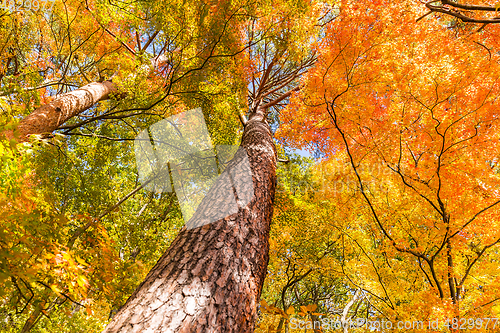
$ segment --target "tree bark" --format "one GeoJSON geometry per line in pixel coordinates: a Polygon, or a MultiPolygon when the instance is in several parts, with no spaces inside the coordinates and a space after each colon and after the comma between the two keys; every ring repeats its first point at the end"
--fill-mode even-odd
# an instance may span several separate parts
{"type": "MultiPolygon", "coordinates": [[[[91,107],[98,102],[109,98],[110,94],[117,92],[116,88],[111,81],[105,81],[103,82],[93,82],[73,91],[58,96],[51,102],[38,108],[20,122],[17,128],[19,134],[18,141],[24,141],[28,140],[29,135],[36,134],[51,133],[68,120],[91,107]]],[[[15,138],[12,130],[3,132],[7,139],[15,138]]]]}
{"type": "MultiPolygon", "coordinates": [[[[253,196],[246,206],[238,204],[238,211],[215,222],[190,229],[183,228],[170,247],[153,268],[141,284],[118,312],[104,331],[106,333],[145,332],[198,332],[202,333],[219,332],[254,332],[257,307],[266,273],[269,256],[269,233],[272,214],[276,180],[276,152],[269,126],[265,120],[265,112],[260,108],[250,116],[244,131],[240,151],[247,155],[252,176],[253,196]]],[[[192,226],[201,215],[209,216],[211,211],[219,209],[224,201],[220,183],[216,182],[202,202],[194,215],[187,224],[192,226]]],[[[238,170],[232,177],[232,189],[236,196],[236,201],[241,203],[237,195],[246,184],[239,184],[238,170]]],[[[241,157],[238,153],[224,172],[229,172],[236,167],[241,157]]]]}
{"type": "Polygon", "coordinates": [[[39,319],[41,314],[42,314],[42,307],[41,305],[37,305],[31,314],[21,330],[20,333],[28,333],[34,327],[36,323],[39,319]]]}

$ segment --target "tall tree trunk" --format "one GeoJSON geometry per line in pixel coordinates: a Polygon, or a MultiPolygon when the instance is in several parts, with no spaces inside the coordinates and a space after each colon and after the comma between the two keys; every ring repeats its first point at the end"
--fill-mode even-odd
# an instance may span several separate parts
{"type": "MultiPolygon", "coordinates": [[[[238,212],[212,223],[190,229],[183,228],[170,247],[153,268],[106,328],[104,333],[127,332],[198,332],[202,333],[217,332],[229,333],[234,332],[253,332],[255,327],[256,311],[266,273],[269,256],[268,240],[276,182],[276,154],[271,131],[265,119],[265,111],[258,108],[250,117],[245,127],[240,149],[247,154],[253,180],[253,197],[246,206],[238,205],[238,212]]],[[[216,182],[202,202],[188,224],[192,225],[195,217],[221,208],[222,192],[216,182]]],[[[238,173],[232,180],[233,192],[237,195],[245,184],[238,184],[238,173]]],[[[231,170],[237,163],[237,155],[225,171],[231,170]]]]}
{"type": "MultiPolygon", "coordinates": [[[[98,102],[109,98],[110,94],[117,92],[116,88],[111,81],[105,81],[103,82],[93,82],[78,89],[58,96],[51,102],[38,108],[20,122],[16,130],[19,132],[19,141],[23,141],[27,140],[29,135],[36,134],[51,133],[68,120],[73,117],[81,113],[91,107],[98,102]]],[[[14,135],[12,131],[6,131],[3,133],[8,139],[12,139],[14,135]]]]}

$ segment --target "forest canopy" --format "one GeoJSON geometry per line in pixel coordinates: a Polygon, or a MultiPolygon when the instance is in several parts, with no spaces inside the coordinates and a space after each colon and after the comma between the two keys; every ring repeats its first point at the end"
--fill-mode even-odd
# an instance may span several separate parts
{"type": "Polygon", "coordinates": [[[0,5],[0,332],[188,332],[364,332],[380,328],[385,332],[498,332],[500,325],[500,187],[500,26],[499,5],[493,1],[283,0],[124,1],[80,0],[22,1],[8,0],[0,5]],[[187,150],[185,164],[161,158],[158,140],[175,150],[187,150]],[[215,219],[196,224],[195,218],[218,209],[215,219]],[[173,136],[165,136],[158,124],[169,127],[173,136]],[[198,172],[196,180],[189,178],[189,169],[198,172]]]}

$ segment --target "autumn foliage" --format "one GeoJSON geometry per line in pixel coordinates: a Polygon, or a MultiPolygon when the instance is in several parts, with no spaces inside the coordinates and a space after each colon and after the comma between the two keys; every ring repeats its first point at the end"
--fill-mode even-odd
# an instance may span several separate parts
{"type": "MultiPolygon", "coordinates": [[[[240,122],[257,100],[269,106],[267,118],[274,135],[280,161],[270,241],[270,261],[261,299],[256,332],[338,332],[334,328],[295,327],[294,322],[336,321],[344,325],[362,318],[378,321],[440,322],[440,327],[411,328],[409,332],[497,332],[500,325],[480,320],[500,317],[500,186],[500,24],[496,24],[498,4],[472,0],[466,2],[376,1],[189,1],[116,3],[107,1],[56,1],[53,12],[0,10],[0,134],[14,129],[22,119],[60,94],[92,82],[111,80],[121,94],[95,105],[62,125],[57,131],[33,138],[30,143],[19,143],[17,138],[0,142],[0,332],[100,332],[149,271],[183,225],[180,207],[174,194],[148,192],[139,186],[132,145],[137,133],[167,116],[201,106],[214,144],[238,145],[244,127],[240,122]],[[293,154],[292,148],[309,152],[306,157],[293,154]]],[[[366,332],[366,327],[351,326],[349,332],[366,332]]]]}
{"type": "Polygon", "coordinates": [[[324,39],[318,47],[318,62],[303,80],[304,88],[294,98],[284,113],[279,135],[282,141],[295,146],[317,147],[325,156],[314,173],[319,182],[326,184],[317,200],[329,199],[339,234],[348,242],[347,253],[360,255],[354,261],[343,259],[348,279],[372,293],[377,304],[394,322],[398,319],[430,320],[452,318],[482,318],[498,316],[497,255],[495,248],[500,241],[497,224],[500,199],[498,191],[498,95],[499,91],[498,56],[490,34],[468,29],[444,16],[437,19],[432,16],[416,22],[426,9],[407,4],[391,3],[367,5],[360,11],[357,3],[342,5],[339,17],[328,28],[331,39],[324,39]],[[366,275],[367,280],[358,280],[359,275],[366,275]]]}

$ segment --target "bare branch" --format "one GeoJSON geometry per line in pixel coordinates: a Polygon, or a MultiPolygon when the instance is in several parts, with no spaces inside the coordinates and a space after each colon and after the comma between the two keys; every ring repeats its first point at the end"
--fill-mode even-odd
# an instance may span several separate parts
{"type": "Polygon", "coordinates": [[[301,90],[300,89],[300,87],[297,87],[281,95],[277,98],[270,102],[262,106],[262,108],[266,109],[271,107],[277,104],[283,100],[287,98],[295,91],[301,90]]]}

